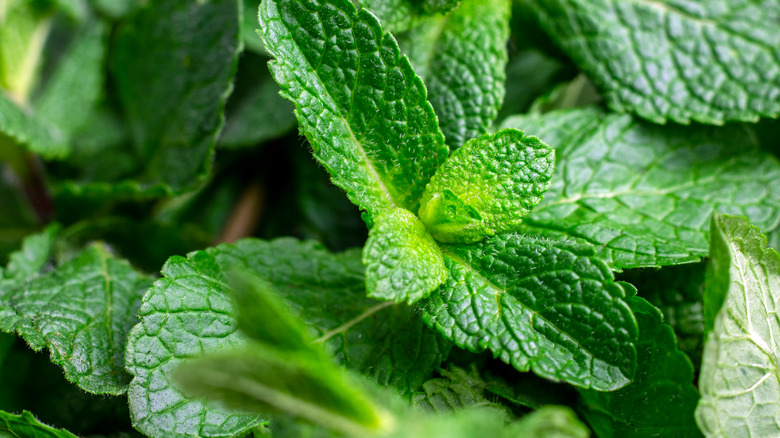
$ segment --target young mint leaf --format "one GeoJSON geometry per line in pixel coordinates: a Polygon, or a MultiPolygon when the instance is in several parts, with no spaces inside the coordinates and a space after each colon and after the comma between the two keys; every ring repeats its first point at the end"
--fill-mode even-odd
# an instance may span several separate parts
{"type": "Polygon", "coordinates": [[[716,1],[698,5],[672,0],[534,0],[529,2],[535,10],[542,26],[605,94],[611,107],[620,112],[630,110],[649,120],[662,123],[668,119],[687,124],[690,120],[718,124],[731,120],[756,121],[759,116],[778,116],[780,108],[780,33],[776,32],[776,17],[780,16],[780,4],[776,2],[742,2],[716,1]]]}
{"type": "Polygon", "coordinates": [[[40,74],[40,66],[44,47],[51,25],[52,6],[46,2],[20,1],[3,1],[0,12],[0,90],[5,91],[12,100],[22,105],[27,103],[31,93],[38,81],[40,74]]]}
{"type": "Polygon", "coordinates": [[[152,437],[191,436],[234,436],[259,424],[257,417],[230,412],[216,406],[185,398],[171,386],[167,373],[184,359],[206,352],[246,344],[243,336],[239,335],[225,274],[233,268],[243,268],[274,285],[294,315],[302,319],[309,331],[340,364],[368,375],[380,384],[396,386],[404,394],[420,386],[449,354],[450,344],[428,330],[415,312],[406,306],[366,298],[362,263],[358,250],[336,255],[329,253],[319,244],[282,239],[269,242],[247,239],[232,245],[223,245],[183,257],[172,257],[162,271],[164,278],[148,291],[140,311],[141,323],[128,335],[127,370],[135,375],[129,390],[129,400],[135,427],[152,437]]]}
{"type": "Polygon", "coordinates": [[[672,328],[662,322],[662,315],[659,310],[642,298],[632,297],[629,302],[639,325],[639,338],[637,342],[638,362],[635,378],[631,384],[614,392],[598,392],[590,390],[581,390],[579,409],[598,437],[642,437],[665,436],[693,437],[700,435],[694,419],[694,411],[700,395],[693,383],[694,369],[689,359],[677,348],[672,328]]]}
{"type": "Polygon", "coordinates": [[[382,213],[376,217],[363,251],[363,261],[366,265],[366,288],[369,296],[373,298],[397,301],[405,301],[412,304],[426,297],[447,279],[448,273],[441,253],[437,245],[420,220],[412,213],[404,209],[395,208],[382,213]]]}
{"type": "MultiPolygon", "coordinates": [[[[142,295],[151,282],[150,278],[140,274],[124,261],[112,257],[102,245],[94,244],[69,261],[49,272],[23,281],[0,283],[0,330],[19,333],[34,350],[49,348],[52,361],[64,369],[66,378],[89,392],[103,394],[120,394],[125,392],[130,379],[123,369],[125,338],[128,331],[137,321],[135,314],[142,295]]],[[[49,235],[45,234],[35,239],[28,240],[22,253],[12,260],[9,273],[21,280],[38,267],[49,235]],[[22,265],[23,257],[31,262],[26,272],[13,267],[22,265]]]]}
{"type": "Polygon", "coordinates": [[[95,108],[100,97],[104,79],[103,67],[105,52],[105,38],[107,31],[106,26],[99,22],[94,22],[84,28],[63,56],[51,78],[47,83],[41,94],[34,102],[37,118],[57,128],[70,137],[84,127],[95,108]]]}
{"type": "Polygon", "coordinates": [[[711,222],[711,251],[708,272],[705,293],[705,306],[710,298],[713,303],[723,302],[705,342],[699,384],[702,397],[696,410],[696,420],[704,435],[710,437],[754,437],[775,436],[780,434],[780,426],[777,421],[779,384],[777,365],[780,359],[776,334],[780,332],[777,316],[777,308],[780,297],[780,255],[774,250],[766,247],[766,239],[757,228],[749,224],[746,218],[715,214],[711,222]]]}
{"type": "Polygon", "coordinates": [[[136,154],[144,170],[127,184],[137,192],[155,194],[185,191],[200,185],[210,172],[216,138],[220,132],[225,101],[231,90],[240,46],[239,5],[238,0],[213,0],[205,2],[194,2],[186,0],[163,0],[151,2],[123,26],[117,35],[111,65],[119,95],[129,121],[136,154]]]}
{"type": "Polygon", "coordinates": [[[8,264],[2,275],[0,279],[4,278],[20,283],[30,280],[39,274],[50,260],[55,242],[60,232],[60,225],[51,225],[41,233],[29,236],[23,241],[21,248],[10,255],[8,264]]]}
{"type": "Polygon", "coordinates": [[[590,437],[590,430],[583,424],[580,421],[572,410],[563,406],[548,405],[550,406],[545,406],[534,412],[526,416],[520,421],[509,426],[511,432],[506,434],[509,436],[529,438],[586,438],[590,437]]]}
{"type": "Polygon", "coordinates": [[[334,183],[345,190],[352,201],[371,215],[395,206],[416,212],[425,185],[448,153],[432,107],[426,100],[425,87],[405,56],[401,56],[394,37],[384,34],[376,18],[365,10],[357,11],[349,0],[326,0],[320,3],[304,2],[300,0],[266,0],[261,3],[259,15],[262,35],[267,48],[275,58],[269,66],[285,97],[294,101],[301,131],[312,145],[314,155],[331,174],[334,183]]]}
{"type": "Polygon", "coordinates": [[[660,127],[635,121],[628,115],[606,114],[594,108],[552,112],[542,115],[516,116],[506,120],[503,126],[522,128],[556,147],[556,172],[543,202],[523,221],[522,231],[545,235],[581,238],[595,245],[599,254],[615,268],[667,265],[695,261],[708,253],[707,224],[714,210],[748,215],[768,232],[778,227],[777,218],[780,214],[780,163],[773,157],[759,150],[743,126],[731,125],[723,128],[670,126],[660,127]]]}
{"type": "MultiPolygon", "coordinates": [[[[428,90],[429,99],[434,108],[447,144],[452,148],[459,148],[467,141],[488,131],[492,125],[504,98],[505,71],[508,57],[506,48],[509,34],[510,0],[465,0],[458,8],[445,16],[438,15],[425,20],[399,42],[403,51],[408,55],[416,71],[423,79],[428,90]]],[[[458,2],[445,0],[428,0],[422,5],[425,9],[439,2],[439,7],[452,6],[458,2]]]]}
{"type": "Polygon", "coordinates": [[[611,272],[605,263],[595,256],[590,246],[562,240],[555,241],[506,232],[476,244],[444,247],[445,263],[450,272],[450,278],[440,289],[423,303],[423,320],[460,346],[474,352],[489,349],[503,361],[522,371],[531,370],[539,376],[567,382],[579,387],[605,391],[623,387],[632,380],[636,363],[635,341],[637,334],[636,322],[625,300],[626,294],[622,286],[614,281],[611,272]]]}
{"type": "Polygon", "coordinates": [[[0,411],[0,436],[7,437],[38,438],[79,438],[66,430],[56,429],[41,423],[29,411],[23,411],[21,415],[16,415],[2,411],[0,411]]]}
{"type": "Polygon", "coordinates": [[[436,172],[423,195],[419,216],[430,232],[437,240],[448,243],[472,243],[501,232],[514,230],[542,199],[549,186],[554,164],[554,151],[536,137],[524,136],[521,131],[505,129],[493,134],[486,134],[470,141],[454,152],[436,172]]]}
{"type": "Polygon", "coordinates": [[[406,31],[416,26],[424,14],[421,8],[421,3],[417,0],[359,0],[359,5],[378,17],[384,31],[395,33],[406,31]]]}
{"type": "Polygon", "coordinates": [[[186,361],[174,370],[173,377],[179,387],[186,393],[212,400],[220,400],[233,409],[261,414],[283,413],[296,416],[350,436],[368,436],[395,427],[395,418],[382,408],[343,371],[321,356],[313,356],[307,352],[280,352],[253,344],[248,348],[221,354],[215,354],[186,361]]]}
{"type": "Polygon", "coordinates": [[[458,7],[462,0],[423,0],[422,5],[424,10],[429,13],[445,13],[453,9],[458,7]]]}

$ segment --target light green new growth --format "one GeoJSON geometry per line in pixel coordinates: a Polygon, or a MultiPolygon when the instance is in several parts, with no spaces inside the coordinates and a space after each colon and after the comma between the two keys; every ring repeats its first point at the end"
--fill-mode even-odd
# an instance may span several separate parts
{"type": "Polygon", "coordinates": [[[401,55],[395,40],[390,34],[384,34],[375,16],[364,10],[357,11],[349,0],[327,0],[315,3],[298,0],[266,0],[261,3],[259,14],[261,33],[267,48],[275,58],[269,66],[285,97],[295,102],[301,133],[307,137],[316,157],[331,174],[333,182],[344,189],[353,202],[373,216],[393,206],[416,212],[425,185],[448,153],[432,107],[427,101],[425,87],[405,56],[401,55]]]}
{"type": "Polygon", "coordinates": [[[135,313],[143,293],[151,282],[150,278],[137,272],[127,262],[112,257],[102,245],[94,244],[69,261],[53,270],[41,275],[31,272],[42,267],[42,260],[48,261],[48,250],[52,238],[51,234],[34,237],[28,240],[22,252],[13,257],[6,274],[10,278],[0,282],[0,330],[19,333],[34,350],[49,348],[52,362],[64,368],[66,378],[89,392],[101,394],[120,394],[126,391],[130,378],[124,371],[124,351],[126,334],[137,321],[135,313]]]}
{"type": "Polygon", "coordinates": [[[378,299],[398,301],[405,301],[412,304],[428,296],[447,279],[448,275],[441,252],[437,245],[420,220],[412,213],[404,209],[395,208],[376,217],[363,251],[363,261],[366,265],[366,289],[369,296],[378,299]]]}
{"type": "Polygon", "coordinates": [[[542,199],[549,186],[554,166],[554,151],[536,137],[524,136],[522,132],[511,129],[505,129],[493,134],[487,134],[471,140],[453,154],[435,173],[424,193],[419,215],[433,237],[440,241],[448,243],[473,243],[498,233],[515,230],[523,220],[542,199]]]}
{"type": "MultiPolygon", "coordinates": [[[[430,101],[434,108],[447,144],[452,148],[459,148],[467,141],[485,133],[491,128],[504,98],[507,60],[507,42],[510,34],[509,23],[511,2],[507,0],[465,0],[460,6],[446,15],[437,15],[421,20],[420,24],[399,40],[400,47],[409,57],[416,71],[424,80],[430,101]]],[[[447,0],[429,0],[425,3],[455,3],[447,0]]]]}
{"type": "Polygon", "coordinates": [[[522,222],[521,231],[553,237],[581,238],[596,246],[599,255],[616,268],[668,265],[697,261],[708,253],[708,222],[714,211],[746,215],[767,233],[780,227],[780,161],[760,149],[745,126],[731,125],[721,128],[697,126],[685,127],[672,125],[660,127],[637,121],[628,115],[608,114],[596,108],[552,112],[542,115],[512,116],[503,123],[503,127],[524,129],[556,147],[557,163],[551,186],[543,202],[522,222]]]}
{"type": "Polygon", "coordinates": [[[37,85],[43,49],[51,26],[52,9],[44,3],[21,0],[4,0],[0,6],[0,93],[5,92],[12,100],[21,105],[26,105],[33,89],[37,85]]]}
{"type": "Polygon", "coordinates": [[[626,302],[626,293],[622,286],[615,282],[607,265],[593,254],[592,247],[565,240],[551,240],[525,236],[517,233],[503,233],[471,245],[443,247],[446,265],[451,274],[446,283],[422,303],[422,317],[430,325],[463,348],[476,353],[488,349],[503,361],[522,371],[530,370],[540,376],[555,380],[561,380],[579,387],[608,391],[623,387],[633,379],[636,362],[635,342],[637,335],[636,322],[626,302]]]}
{"type": "Polygon", "coordinates": [[[780,358],[778,307],[780,300],[780,256],[775,250],[766,247],[766,238],[743,217],[715,215],[711,222],[711,247],[709,272],[705,292],[705,305],[723,302],[705,342],[699,384],[702,397],[696,410],[696,421],[706,437],[767,437],[780,435],[779,413],[780,409],[780,371],[778,365],[780,358]]]}
{"type": "Polygon", "coordinates": [[[718,124],[731,120],[757,121],[760,116],[776,117],[780,112],[780,34],[777,30],[780,1],[712,0],[697,2],[678,0],[530,0],[529,4],[535,11],[542,26],[604,93],[611,107],[620,112],[628,110],[655,122],[662,123],[669,119],[681,123],[693,121],[718,124]]]}

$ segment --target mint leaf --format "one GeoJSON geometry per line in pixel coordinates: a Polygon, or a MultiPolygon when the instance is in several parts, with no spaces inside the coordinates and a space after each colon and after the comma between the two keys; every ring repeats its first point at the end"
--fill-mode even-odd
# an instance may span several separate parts
{"type": "Polygon", "coordinates": [[[11,437],[38,438],[78,438],[67,430],[56,429],[41,423],[29,411],[23,411],[21,415],[16,415],[2,411],[0,411],[0,435],[11,437]]]}
{"type": "Polygon", "coordinates": [[[673,332],[669,326],[662,323],[662,313],[642,298],[632,297],[629,302],[639,325],[639,338],[636,345],[638,354],[636,376],[631,384],[614,392],[598,392],[590,390],[581,390],[579,409],[596,434],[603,437],[700,436],[694,420],[694,411],[700,395],[693,383],[694,369],[689,359],[677,348],[673,332]]]}
{"type": "Polygon", "coordinates": [[[531,370],[539,376],[567,382],[576,386],[604,391],[617,389],[629,383],[633,377],[636,364],[636,323],[626,302],[626,294],[622,286],[614,281],[610,270],[601,260],[595,257],[590,247],[569,241],[555,241],[506,232],[476,244],[442,248],[450,277],[440,289],[422,304],[423,320],[460,346],[474,352],[490,349],[497,357],[521,371],[531,370]]]}
{"type": "Polygon", "coordinates": [[[4,277],[9,280],[13,280],[18,283],[29,280],[37,276],[44,267],[50,260],[55,242],[60,230],[59,225],[51,225],[41,233],[29,236],[23,241],[21,248],[10,255],[8,264],[5,270],[0,270],[0,280],[4,277]]]}
{"type": "Polygon", "coordinates": [[[705,291],[705,307],[709,300],[723,303],[706,338],[699,382],[702,397],[696,410],[696,421],[705,436],[731,437],[736,436],[754,437],[779,435],[780,431],[777,421],[778,401],[778,345],[775,335],[778,331],[777,304],[780,293],[780,255],[774,250],[766,247],[766,238],[743,217],[714,215],[711,222],[711,240],[712,244],[705,291]]]}
{"type": "Polygon", "coordinates": [[[698,6],[674,0],[651,1],[647,0],[535,0],[530,3],[534,8],[543,27],[604,92],[611,107],[618,112],[629,110],[654,122],[663,123],[668,119],[686,124],[693,120],[705,123],[721,124],[730,120],[755,121],[761,116],[777,117],[780,112],[780,35],[775,31],[776,17],[780,16],[780,4],[773,2],[718,2],[698,6]]]}
{"type": "Polygon", "coordinates": [[[51,78],[46,84],[41,94],[34,102],[37,118],[57,128],[70,137],[84,127],[95,108],[101,95],[104,78],[103,66],[105,53],[105,38],[107,31],[106,26],[99,22],[94,22],[86,26],[79,34],[63,56],[51,78]]]}
{"type": "Polygon", "coordinates": [[[26,104],[31,93],[40,78],[40,66],[44,47],[51,25],[52,7],[46,2],[16,1],[4,1],[0,13],[0,89],[6,92],[12,100],[22,105],[26,104]]]}
{"type": "Polygon", "coordinates": [[[203,183],[210,172],[216,138],[220,131],[225,101],[231,90],[240,44],[238,0],[213,0],[206,2],[193,2],[185,0],[163,0],[151,2],[123,26],[116,37],[111,66],[121,102],[128,118],[136,155],[143,169],[127,183],[127,191],[155,195],[189,190],[203,183]]]}
{"type": "Polygon", "coordinates": [[[201,353],[247,344],[238,332],[225,272],[235,268],[245,269],[274,285],[293,314],[302,319],[309,332],[335,359],[337,363],[368,375],[379,384],[396,386],[404,394],[421,385],[448,354],[450,345],[426,328],[417,314],[408,307],[366,298],[362,264],[359,251],[333,255],[317,243],[283,239],[268,242],[250,239],[189,254],[188,258],[173,256],[162,270],[163,278],[148,291],[139,313],[142,322],[128,335],[127,370],[135,376],[128,392],[135,427],[152,437],[187,436],[234,436],[250,429],[259,422],[254,416],[236,413],[184,397],[170,385],[167,373],[183,360],[201,353]]]}
{"type": "Polygon", "coordinates": [[[493,134],[487,134],[469,141],[460,149],[455,151],[436,172],[423,195],[419,216],[430,232],[437,240],[448,243],[472,243],[497,233],[517,229],[523,219],[542,199],[549,186],[554,164],[554,151],[536,137],[524,136],[521,131],[506,129],[493,134]]]}
{"type": "Polygon", "coordinates": [[[301,131],[312,145],[314,155],[332,175],[333,182],[344,189],[353,202],[373,215],[394,206],[417,212],[424,186],[448,153],[433,110],[426,100],[425,87],[414,72],[407,58],[401,55],[393,36],[383,33],[377,19],[365,10],[357,11],[349,0],[327,0],[320,3],[305,3],[298,0],[268,0],[262,2],[259,13],[262,38],[275,59],[269,66],[285,97],[294,101],[301,131]]]}
{"type": "Polygon", "coordinates": [[[47,159],[61,159],[69,153],[70,147],[63,133],[56,128],[40,121],[27,109],[23,109],[10,99],[0,89],[0,140],[4,140],[4,137],[9,138],[19,144],[26,146],[28,150],[47,159]]]}
{"type": "MultiPolygon", "coordinates": [[[[13,285],[5,282],[0,293],[0,330],[19,333],[34,350],[49,348],[52,361],[64,369],[66,378],[88,392],[104,394],[122,394],[130,381],[123,368],[125,337],[127,332],[137,321],[135,314],[141,295],[151,281],[148,277],[141,275],[125,262],[112,257],[103,246],[96,244],[84,250],[81,254],[50,272],[13,285]]],[[[30,274],[14,269],[14,262],[21,262],[21,255],[10,264],[9,271],[20,280],[30,274]]],[[[45,242],[27,241],[25,254],[36,250],[30,246],[46,246],[45,242]]],[[[33,255],[31,266],[37,266],[40,252],[33,255]]],[[[40,236],[44,241],[48,236],[40,236]]]]}
{"type": "Polygon", "coordinates": [[[431,379],[425,382],[420,390],[412,395],[412,404],[417,408],[433,413],[447,413],[469,408],[484,406],[501,408],[501,406],[493,403],[486,397],[487,383],[482,380],[474,369],[470,372],[456,367],[452,367],[447,371],[440,371],[444,377],[431,379]]]}
{"type": "Polygon", "coordinates": [[[429,13],[446,13],[452,9],[457,8],[461,1],[462,0],[423,0],[422,4],[425,11],[429,13]]]}
{"type": "MultiPolygon", "coordinates": [[[[510,0],[465,0],[458,8],[445,16],[437,16],[424,20],[399,42],[428,89],[429,99],[434,108],[447,144],[452,148],[459,148],[467,141],[488,131],[492,125],[504,98],[505,71],[508,57],[506,48],[509,35],[510,0]]],[[[459,2],[447,0],[425,0],[423,9],[450,9],[459,2]]]]}
{"type": "Polygon", "coordinates": [[[376,217],[363,251],[363,261],[366,265],[366,286],[369,297],[397,301],[406,301],[411,304],[429,296],[431,292],[444,282],[448,276],[442,255],[437,245],[420,220],[412,213],[406,210],[395,208],[376,217]]]}
{"type": "Polygon", "coordinates": [[[659,127],[635,121],[628,115],[605,114],[594,107],[536,115],[511,117],[502,124],[506,127],[520,127],[557,147],[556,174],[543,202],[524,220],[523,231],[545,235],[573,237],[586,240],[596,246],[599,254],[615,268],[667,265],[696,261],[708,253],[707,224],[714,210],[748,215],[768,232],[777,228],[780,214],[780,187],[776,182],[780,176],[780,163],[773,157],[759,150],[741,126],[733,125],[722,128],[669,126],[659,127]]]}
{"type": "Polygon", "coordinates": [[[396,33],[405,31],[415,27],[423,14],[420,2],[416,0],[359,0],[359,5],[378,17],[383,29],[388,32],[396,33]]]}
{"type": "Polygon", "coordinates": [[[590,435],[590,431],[585,425],[580,422],[575,413],[568,408],[563,406],[547,405],[528,415],[521,420],[510,427],[515,434],[512,436],[531,438],[588,438],[590,435]]]}

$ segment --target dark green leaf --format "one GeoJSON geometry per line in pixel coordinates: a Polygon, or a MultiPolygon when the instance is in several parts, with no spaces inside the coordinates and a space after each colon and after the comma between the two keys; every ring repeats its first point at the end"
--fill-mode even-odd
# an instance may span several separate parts
{"type": "MultiPolygon", "coordinates": [[[[142,163],[142,173],[125,183],[127,190],[155,194],[179,192],[197,187],[207,178],[211,168],[215,141],[220,131],[225,101],[231,90],[240,44],[238,0],[213,0],[206,2],[194,2],[186,0],[162,0],[152,2],[124,25],[117,36],[111,67],[116,80],[120,98],[128,117],[137,160],[142,163]]],[[[96,187],[83,189],[98,191],[100,183],[96,182],[96,187]]]]}
{"type": "Polygon", "coordinates": [[[611,107],[617,111],[633,111],[645,118],[662,124],[668,119],[682,123],[694,121],[718,124],[731,120],[756,121],[759,116],[777,116],[780,112],[780,35],[776,30],[780,11],[780,3],[773,1],[742,1],[716,0],[699,4],[674,0],[532,0],[532,4],[543,27],[604,92],[611,107]]]}
{"type": "Polygon", "coordinates": [[[668,325],[662,323],[662,314],[653,306],[642,298],[632,297],[630,302],[639,326],[639,339],[637,343],[638,360],[636,375],[632,384],[613,392],[599,392],[582,389],[579,409],[598,437],[700,437],[693,415],[699,398],[698,392],[693,384],[693,367],[690,361],[675,345],[674,333],[668,325]]]}
{"type": "Polygon", "coordinates": [[[331,174],[335,184],[345,189],[353,202],[373,215],[394,206],[417,212],[422,193],[428,180],[448,154],[432,108],[426,100],[425,87],[414,72],[406,57],[401,55],[393,36],[383,33],[375,17],[364,10],[358,12],[349,0],[328,0],[317,4],[298,0],[268,0],[261,4],[260,14],[261,33],[268,49],[276,59],[268,64],[285,97],[295,102],[301,132],[309,139],[315,156],[331,174]]]}
{"type": "Polygon", "coordinates": [[[522,129],[557,147],[556,171],[544,200],[524,221],[521,230],[544,235],[582,238],[595,245],[599,254],[615,268],[667,265],[696,261],[708,253],[707,226],[710,217],[715,210],[746,215],[769,232],[780,226],[777,219],[780,215],[780,162],[760,150],[742,126],[732,125],[723,128],[670,126],[660,127],[635,121],[628,115],[605,114],[595,107],[537,115],[511,117],[503,125],[522,129]]]}
{"type": "Polygon", "coordinates": [[[636,323],[625,300],[626,294],[622,286],[615,282],[607,265],[596,257],[589,246],[567,241],[542,239],[507,232],[473,245],[442,248],[451,277],[440,289],[423,303],[423,319],[459,346],[475,352],[489,349],[503,361],[522,371],[531,370],[540,376],[598,390],[613,390],[628,384],[633,377],[636,364],[635,340],[637,335],[636,323]]]}
{"type": "Polygon", "coordinates": [[[49,234],[28,239],[22,252],[12,258],[7,274],[20,281],[0,283],[0,329],[9,332],[17,332],[36,350],[49,348],[52,362],[62,366],[67,378],[89,392],[104,394],[124,394],[130,379],[123,368],[125,340],[128,331],[137,322],[136,313],[142,295],[151,282],[150,278],[140,274],[124,261],[112,257],[102,245],[96,244],[86,249],[75,258],[51,271],[36,277],[30,275],[39,269],[46,247],[51,245],[49,234]]]}
{"type": "MultiPolygon", "coordinates": [[[[423,79],[427,87],[430,101],[434,108],[447,143],[452,148],[459,148],[467,141],[488,131],[495,119],[504,97],[505,70],[507,62],[507,42],[509,34],[510,0],[465,0],[458,8],[445,16],[435,16],[425,20],[400,42],[402,49],[409,57],[417,72],[423,79]]],[[[459,2],[450,0],[425,0],[423,8],[443,9],[459,2]]]]}

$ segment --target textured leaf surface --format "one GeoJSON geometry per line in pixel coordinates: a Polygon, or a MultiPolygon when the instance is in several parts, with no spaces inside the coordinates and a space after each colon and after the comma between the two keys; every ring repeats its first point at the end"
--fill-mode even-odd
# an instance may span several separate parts
{"type": "Polygon", "coordinates": [[[546,405],[526,416],[520,421],[514,424],[510,427],[515,437],[534,438],[586,438],[590,437],[590,430],[578,419],[576,414],[570,409],[564,406],[546,405]]]}
{"type": "Polygon", "coordinates": [[[732,125],[723,128],[670,126],[660,127],[634,121],[627,115],[605,114],[594,108],[588,108],[537,115],[511,117],[503,125],[523,129],[556,147],[556,171],[544,200],[524,221],[523,230],[534,233],[582,238],[596,246],[599,254],[615,268],[666,265],[695,261],[708,253],[708,221],[714,211],[745,215],[768,232],[777,228],[780,215],[780,163],[774,158],[759,150],[742,126],[732,125]]]}
{"type": "Polygon", "coordinates": [[[0,436],[6,437],[35,438],[78,438],[67,430],[56,429],[41,423],[29,411],[23,411],[21,415],[16,415],[6,412],[0,411],[0,436]]]}
{"type": "MultiPolygon", "coordinates": [[[[504,97],[505,70],[508,58],[506,46],[509,35],[510,0],[465,0],[458,8],[445,16],[437,15],[424,21],[400,41],[401,47],[409,57],[416,71],[425,81],[430,101],[434,108],[447,143],[451,148],[458,148],[467,141],[487,132],[495,119],[504,97]]],[[[457,2],[446,0],[426,0],[424,8],[451,7],[457,2]]]]}
{"type": "MultiPolygon", "coordinates": [[[[107,394],[124,393],[131,378],[123,370],[125,340],[128,331],[137,322],[136,313],[142,295],[151,282],[150,278],[140,274],[124,261],[112,257],[103,246],[95,244],[54,270],[14,285],[4,284],[0,293],[0,330],[16,332],[26,340],[34,350],[49,348],[52,361],[64,369],[66,378],[89,392],[107,394]]],[[[41,251],[28,258],[34,265],[39,265],[41,251]]],[[[31,254],[32,244],[25,248],[24,253],[31,254]]],[[[8,271],[14,272],[12,265],[8,271]]],[[[20,261],[23,256],[13,261],[20,261]]]]}
{"type": "Polygon", "coordinates": [[[379,18],[383,29],[387,32],[397,33],[405,31],[417,25],[420,19],[423,14],[421,1],[413,0],[360,0],[359,3],[362,7],[368,10],[379,18]]]}
{"type": "Polygon", "coordinates": [[[205,180],[210,170],[215,141],[220,131],[225,101],[231,90],[240,45],[239,16],[239,4],[237,0],[213,0],[206,2],[194,2],[186,0],[164,0],[152,2],[123,27],[117,36],[113,57],[112,67],[121,100],[129,120],[136,155],[143,164],[142,173],[134,178],[135,189],[142,192],[152,189],[177,192],[196,186],[205,180]]]}
{"type": "Polygon", "coordinates": [[[776,31],[780,13],[780,3],[772,0],[715,0],[705,3],[677,0],[535,0],[530,2],[537,11],[542,26],[605,93],[611,107],[618,111],[630,110],[650,120],[660,123],[668,119],[687,124],[690,120],[718,124],[730,120],[756,121],[759,116],[777,116],[780,112],[780,34],[776,31]]]}
{"type": "Polygon", "coordinates": [[[521,131],[506,129],[493,134],[487,134],[468,142],[463,148],[456,150],[446,162],[438,169],[424,193],[419,214],[433,236],[439,241],[472,243],[497,233],[517,229],[523,219],[542,199],[549,186],[554,166],[555,151],[535,137],[524,136],[521,131]]]}
{"type": "Polygon", "coordinates": [[[84,126],[97,104],[103,85],[106,26],[97,21],[86,27],[77,37],[63,57],[41,95],[35,102],[36,116],[70,136],[84,126]]]}
{"type": "Polygon", "coordinates": [[[487,406],[501,407],[493,404],[485,395],[487,384],[474,372],[470,373],[460,368],[451,367],[450,370],[441,372],[444,377],[431,379],[425,382],[420,391],[415,392],[412,397],[412,404],[417,408],[433,413],[449,413],[472,407],[487,406]]]}
{"type": "Polygon", "coordinates": [[[250,428],[257,422],[255,417],[230,413],[221,408],[186,399],[170,385],[166,374],[183,359],[208,351],[213,352],[246,342],[237,332],[232,304],[224,274],[233,267],[241,267],[267,280],[276,286],[294,314],[302,319],[317,342],[322,342],[338,363],[368,375],[379,384],[396,386],[401,392],[408,392],[422,384],[448,354],[450,346],[426,328],[418,316],[408,307],[366,298],[362,264],[359,251],[331,255],[320,244],[284,239],[268,242],[250,239],[190,254],[188,258],[172,257],[162,271],[163,277],[146,295],[139,314],[143,320],[131,333],[128,339],[127,369],[135,376],[129,390],[131,410],[136,427],[154,437],[183,436],[232,436],[250,428]]]}
{"type": "Polygon", "coordinates": [[[581,391],[579,409],[598,437],[692,437],[701,436],[693,416],[700,395],[693,383],[694,369],[689,359],[677,348],[672,328],[662,322],[662,314],[652,305],[642,298],[632,297],[629,303],[637,319],[639,329],[637,371],[633,382],[622,389],[612,392],[581,391]]]}
{"type": "Polygon", "coordinates": [[[425,298],[448,278],[448,273],[441,253],[437,245],[420,220],[412,213],[403,209],[393,209],[376,217],[363,251],[363,260],[366,265],[366,287],[369,297],[400,302],[405,301],[411,304],[425,298]]]}
{"type": "Polygon", "coordinates": [[[424,302],[423,319],[459,346],[474,352],[489,349],[502,360],[521,371],[531,370],[540,376],[598,390],[612,390],[624,386],[632,379],[636,363],[635,341],[637,334],[636,322],[625,300],[626,295],[622,286],[614,281],[609,268],[594,255],[591,247],[564,241],[555,241],[507,232],[470,246],[448,247],[443,250],[450,277],[440,289],[424,302]]]}
{"type": "Polygon", "coordinates": [[[6,136],[27,147],[30,151],[48,159],[62,158],[69,153],[70,148],[62,132],[38,119],[27,109],[23,109],[9,98],[0,89],[0,134],[6,136]]]}
{"type": "Polygon", "coordinates": [[[699,382],[702,398],[696,410],[696,422],[707,437],[753,437],[776,436],[780,433],[780,412],[778,398],[780,388],[778,366],[779,361],[777,333],[780,333],[777,315],[778,303],[780,299],[780,256],[775,250],[766,248],[766,238],[743,217],[715,215],[711,223],[711,250],[708,280],[705,290],[705,306],[708,299],[720,300],[723,304],[706,339],[699,382]]]}
{"type": "Polygon", "coordinates": [[[352,201],[373,215],[384,209],[394,206],[417,212],[420,197],[428,180],[448,153],[432,107],[427,101],[425,87],[405,56],[401,56],[395,39],[390,34],[384,34],[375,16],[363,10],[357,11],[349,0],[328,0],[318,3],[295,0],[269,0],[261,3],[260,14],[261,33],[268,49],[276,59],[269,66],[284,95],[295,103],[301,131],[312,145],[314,155],[332,175],[333,182],[344,189],[352,201]]]}

